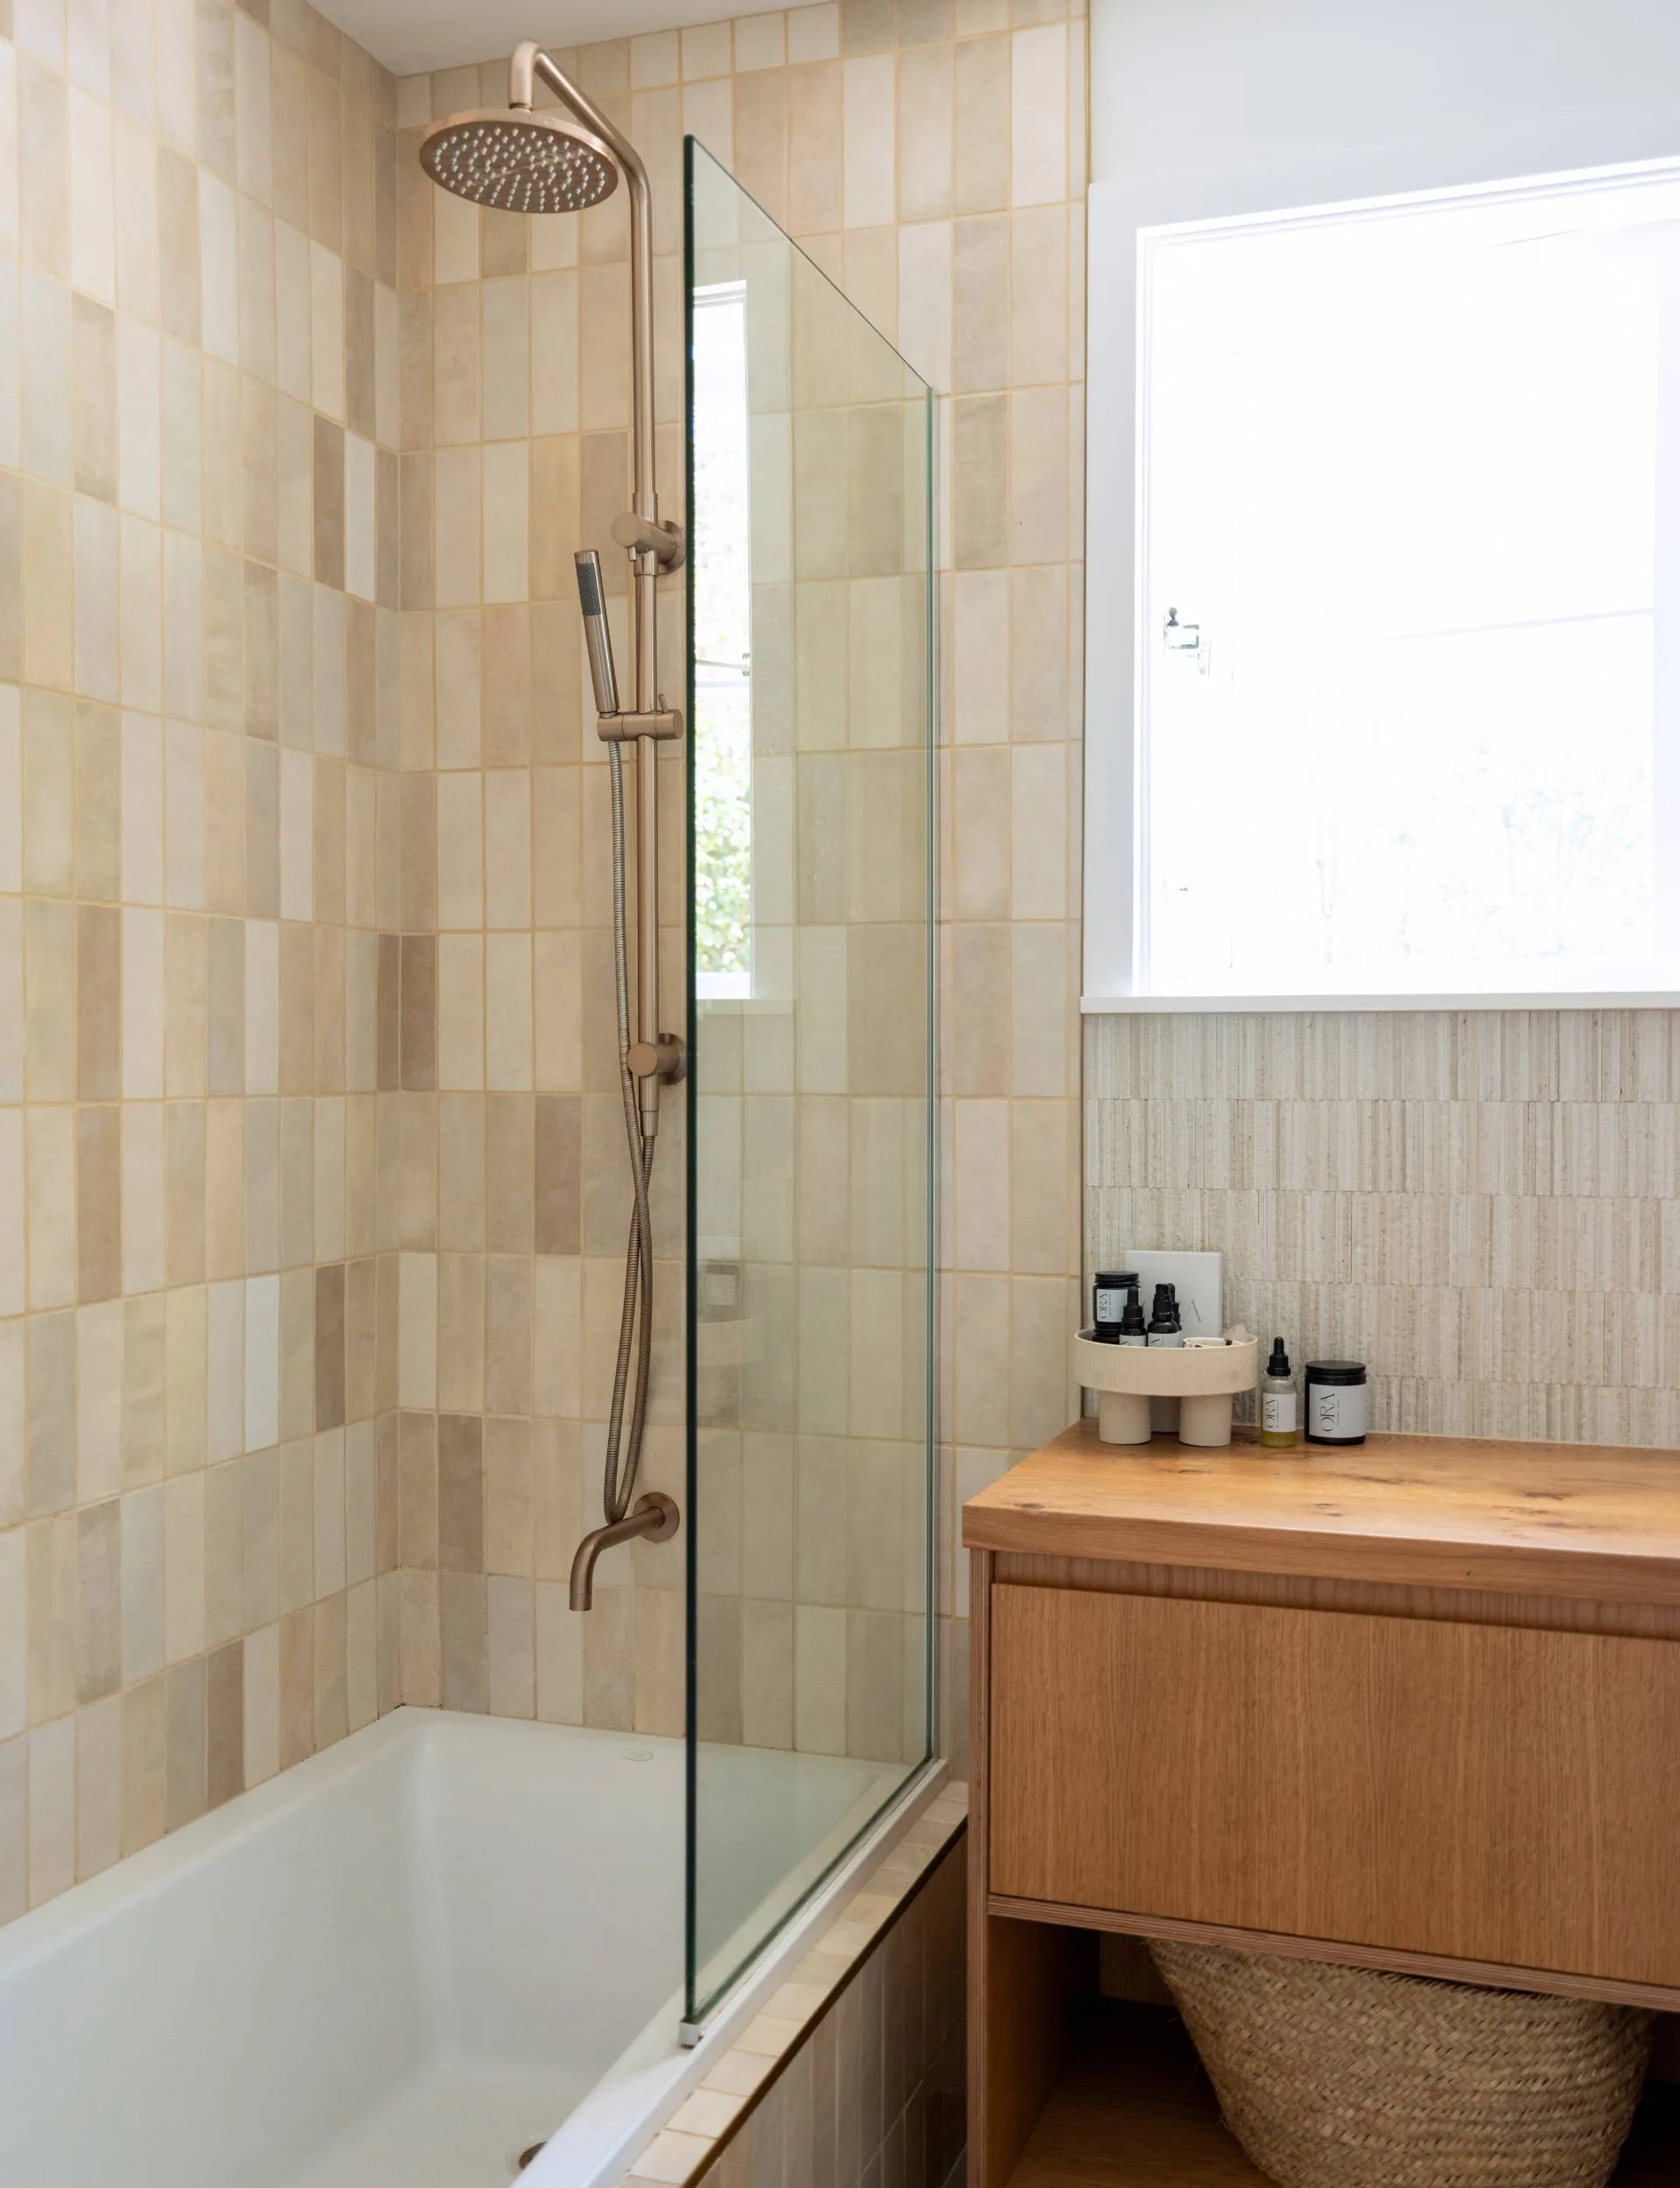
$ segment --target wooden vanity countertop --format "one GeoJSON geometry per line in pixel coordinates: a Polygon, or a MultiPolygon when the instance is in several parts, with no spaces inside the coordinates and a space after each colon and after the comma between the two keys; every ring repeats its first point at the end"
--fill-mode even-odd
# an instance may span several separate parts
{"type": "Polygon", "coordinates": [[[1068,1429],[964,1505],[963,1541],[972,1548],[1051,1556],[1680,1606],[1680,1451],[1375,1434],[1361,1447],[1300,1446],[1288,1452],[1265,1452],[1251,1441],[1202,1450],[1159,1435],[1148,1446],[1104,1446],[1091,1419],[1068,1429]]]}

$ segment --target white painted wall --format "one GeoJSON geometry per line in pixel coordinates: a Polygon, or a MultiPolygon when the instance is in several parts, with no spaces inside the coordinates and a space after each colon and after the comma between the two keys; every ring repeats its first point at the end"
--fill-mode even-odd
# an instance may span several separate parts
{"type": "Polygon", "coordinates": [[[1122,189],[1142,222],[1196,219],[1680,153],[1680,10],[1670,0],[1092,0],[1093,179],[1122,189]]]}

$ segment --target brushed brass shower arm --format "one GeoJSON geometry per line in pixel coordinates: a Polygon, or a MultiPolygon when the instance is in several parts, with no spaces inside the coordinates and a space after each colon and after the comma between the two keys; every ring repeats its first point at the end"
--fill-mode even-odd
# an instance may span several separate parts
{"type": "MultiPolygon", "coordinates": [[[[524,41],[515,50],[509,67],[509,106],[533,109],[536,79],[540,76],[576,116],[610,148],[624,175],[631,214],[634,514],[653,524],[658,524],[654,457],[653,270],[650,185],[645,166],[634,144],[536,41],[524,41]]],[[[645,690],[640,684],[639,659],[637,705],[645,708],[651,695],[651,672],[645,690]]]]}

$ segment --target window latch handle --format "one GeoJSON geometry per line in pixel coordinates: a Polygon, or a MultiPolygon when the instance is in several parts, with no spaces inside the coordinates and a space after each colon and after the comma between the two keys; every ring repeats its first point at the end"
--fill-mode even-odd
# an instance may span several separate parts
{"type": "Polygon", "coordinates": [[[1163,628],[1163,642],[1166,651],[1193,656],[1200,673],[1207,674],[1209,647],[1205,643],[1200,624],[1180,622],[1177,607],[1169,607],[1163,628]]]}

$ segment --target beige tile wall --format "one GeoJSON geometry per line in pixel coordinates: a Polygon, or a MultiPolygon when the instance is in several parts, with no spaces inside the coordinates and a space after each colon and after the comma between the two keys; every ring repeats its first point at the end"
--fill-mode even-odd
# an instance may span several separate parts
{"type": "Polygon", "coordinates": [[[395,1694],[395,1645],[381,1650],[380,1574],[395,1566],[393,1462],[379,1441],[375,1327],[396,1298],[381,1260],[379,1088],[395,1084],[396,973],[396,810],[397,403],[395,83],[298,0],[10,0],[0,9],[0,1920],[16,1915],[368,1720],[395,1694]]]}
{"type": "Polygon", "coordinates": [[[1088,1240],[1096,1259],[1156,1243],[1218,1248],[1225,1254],[1227,1309],[1265,1334],[1284,1333],[1298,1369],[1310,1357],[1358,1357],[1370,1365],[1376,1425],[1402,1431],[1662,1445],[1680,1441],[1680,1017],[1656,1011],[1097,1018],[1087,1029],[1088,1240]]]}
{"type": "MultiPolygon", "coordinates": [[[[505,98],[505,70],[494,66],[402,84],[404,997],[402,1168],[405,1694],[668,1732],[681,1723],[681,1543],[614,1554],[587,1623],[565,1609],[562,1581],[576,1529],[594,1509],[626,1196],[612,1073],[605,768],[585,721],[570,551],[606,536],[626,489],[626,239],[620,200],[581,217],[526,224],[461,207],[424,185],[411,152],[430,116],[505,98]],[[429,1519],[444,1437],[468,1525],[446,1545],[429,1519]]],[[[1079,1259],[1076,961],[1085,24],[1062,0],[849,0],[584,48],[558,57],[635,138],[654,181],[658,263],[660,467],[668,508],[681,501],[681,136],[694,131],[942,392],[942,824],[946,1217],[941,1607],[946,1616],[947,1745],[960,1752],[965,1599],[948,1526],[951,1504],[1066,1420],[1062,1360],[1079,1259]]],[[[648,1480],[681,1486],[679,1159],[675,1135],[660,1164],[662,1325],[648,1480]]],[[[667,690],[681,688],[680,594],[672,593],[662,632],[667,690]]]]}
{"type": "MultiPolygon", "coordinates": [[[[956,0],[953,45],[900,54],[900,340],[948,396],[946,410],[942,890],[943,1147],[942,1743],[961,1770],[966,1760],[967,1566],[955,1536],[961,1502],[1064,1425],[1077,1403],[1064,1366],[1080,1267],[1078,943],[1082,666],[1086,25],[1081,0],[956,0]]],[[[903,1],[901,25],[947,19],[903,1]]]]}
{"type": "Polygon", "coordinates": [[[741,1263],[744,1317],[701,1326],[696,1396],[699,1575],[696,1718],[703,1737],[909,1763],[927,1754],[929,1715],[928,1255],[931,832],[928,791],[931,410],[922,382],[720,171],[697,161],[699,280],[746,280],[751,432],[753,999],[701,1005],[694,1055],[696,1229],[702,1249],[741,1263]]]}
{"type": "MultiPolygon", "coordinates": [[[[569,558],[620,506],[626,452],[622,207],[532,232],[434,198],[411,158],[426,114],[500,94],[500,68],[397,87],[298,0],[0,1],[0,1917],[20,1911],[402,1699],[674,1731],[682,1707],[681,1545],[624,1556],[585,1633],[563,1605],[565,1565],[595,1491],[626,1208],[612,1075],[604,769],[584,720],[569,558]]],[[[661,477],[680,498],[680,135],[696,130],[942,391],[944,660],[945,1506],[1061,1421],[1060,1341],[1077,1266],[1074,987],[1083,21],[1060,0],[850,0],[585,49],[574,64],[648,151],[659,206],[661,477]]],[[[671,1112],[658,1190],[664,1314],[647,1479],[681,1482],[679,1119],[671,1112]]],[[[962,1691],[963,1596],[947,1528],[941,1560],[949,1705],[962,1691]]],[[[664,623],[665,684],[681,689],[681,593],[664,623]]]]}
{"type": "MultiPolygon", "coordinates": [[[[624,561],[607,529],[628,499],[627,235],[622,196],[590,214],[532,221],[481,212],[435,189],[416,161],[425,120],[507,98],[507,65],[500,61],[399,86],[403,470],[403,1045],[396,1198],[400,1215],[402,1686],[407,1701],[675,1735],[683,1728],[683,1542],[610,1554],[587,1619],[569,1610],[565,1580],[578,1535],[596,1519],[630,1203],[612,999],[608,771],[586,698],[572,553],[587,540],[601,548],[624,664],[624,561]]],[[[666,1100],[654,1179],[659,1333],[642,1484],[682,1494],[682,1104],[666,1100]]],[[[655,168],[661,287],[660,471],[668,508],[681,509],[679,184],[664,140],[645,146],[655,168]]],[[[682,762],[674,752],[663,766],[667,914],[678,920],[683,894],[682,762]]],[[[563,57],[628,122],[627,50],[622,44],[563,57]]],[[[674,699],[684,691],[682,593],[672,585],[662,602],[662,668],[674,699]]],[[[680,927],[666,935],[669,1025],[681,1028],[684,994],[680,927]]]]}

